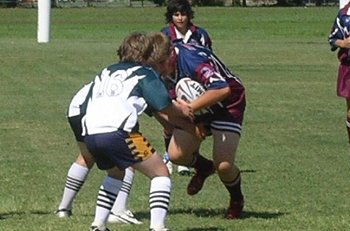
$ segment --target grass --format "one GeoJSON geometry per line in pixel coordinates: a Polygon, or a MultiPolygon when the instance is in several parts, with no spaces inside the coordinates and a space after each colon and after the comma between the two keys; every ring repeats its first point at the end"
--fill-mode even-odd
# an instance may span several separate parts
{"type": "MultiPolygon", "coordinates": [[[[210,178],[201,193],[193,198],[184,193],[189,178],[173,175],[173,188],[171,208],[168,220],[169,227],[177,231],[268,230],[325,230],[346,230],[350,228],[348,191],[349,171],[348,147],[344,122],[345,116],[345,101],[336,96],[335,85],[338,64],[335,53],[330,52],[327,37],[337,11],[337,7],[307,8],[195,8],[195,23],[207,29],[212,37],[214,50],[243,81],[247,89],[247,107],[243,133],[236,162],[241,166],[246,204],[243,220],[227,221],[221,218],[228,200],[228,195],[216,176],[210,178]]],[[[59,220],[52,214],[59,202],[68,168],[76,156],[77,149],[65,118],[66,108],[75,91],[92,78],[102,67],[116,61],[116,49],[123,37],[134,30],[159,31],[164,25],[164,8],[116,8],[52,9],[51,41],[47,44],[37,44],[36,39],[36,9],[0,9],[0,187],[0,230],[55,230],[87,230],[93,218],[97,190],[105,173],[95,169],[89,176],[74,205],[74,216],[67,220],[59,220]]],[[[140,226],[110,225],[111,230],[148,230],[148,180],[138,173],[130,197],[130,207],[145,224],[140,226]]],[[[142,117],[142,130],[159,152],[164,151],[159,124],[147,117],[142,117]]],[[[210,156],[210,138],[203,144],[202,152],[210,156]]]]}

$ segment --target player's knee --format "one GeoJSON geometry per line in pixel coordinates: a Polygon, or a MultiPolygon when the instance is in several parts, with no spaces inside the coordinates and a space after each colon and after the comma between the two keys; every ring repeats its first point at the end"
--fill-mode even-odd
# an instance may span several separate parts
{"type": "Polygon", "coordinates": [[[190,160],[187,156],[182,153],[173,153],[173,155],[169,154],[169,160],[173,163],[179,165],[184,165],[188,166],[191,162],[191,158],[190,160]]]}
{"type": "Polygon", "coordinates": [[[181,153],[175,152],[173,152],[169,151],[168,153],[169,159],[171,162],[176,163],[180,161],[181,161],[182,157],[181,158],[181,153]]]}
{"type": "Polygon", "coordinates": [[[235,165],[228,162],[223,162],[218,165],[217,170],[219,177],[222,181],[228,182],[232,181],[232,180],[237,178],[240,174],[240,172],[239,168],[235,165]]]}
{"type": "Polygon", "coordinates": [[[125,173],[125,172],[121,170],[116,167],[112,168],[107,170],[108,176],[109,176],[116,179],[123,180],[125,173]]]}
{"type": "Polygon", "coordinates": [[[219,174],[225,175],[228,174],[232,174],[234,170],[235,169],[233,164],[229,162],[225,161],[222,162],[216,163],[215,164],[216,170],[217,170],[219,174]]]}

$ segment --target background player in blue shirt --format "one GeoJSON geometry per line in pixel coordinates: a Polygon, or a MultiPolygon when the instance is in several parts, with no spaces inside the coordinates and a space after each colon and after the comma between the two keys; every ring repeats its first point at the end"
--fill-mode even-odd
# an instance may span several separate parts
{"type": "Polygon", "coordinates": [[[167,4],[167,10],[165,14],[166,23],[170,24],[160,31],[166,34],[173,43],[179,42],[197,44],[207,47],[211,50],[212,42],[208,33],[205,29],[197,26],[191,21],[194,17],[194,12],[188,0],[170,0],[167,4]]]}

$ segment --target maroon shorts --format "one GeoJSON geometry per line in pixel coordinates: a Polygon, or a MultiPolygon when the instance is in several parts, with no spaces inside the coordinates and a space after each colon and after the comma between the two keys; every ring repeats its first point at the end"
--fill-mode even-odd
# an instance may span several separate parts
{"type": "Polygon", "coordinates": [[[341,97],[348,98],[350,98],[350,66],[348,65],[346,65],[340,64],[338,71],[337,86],[337,95],[341,97]]]}

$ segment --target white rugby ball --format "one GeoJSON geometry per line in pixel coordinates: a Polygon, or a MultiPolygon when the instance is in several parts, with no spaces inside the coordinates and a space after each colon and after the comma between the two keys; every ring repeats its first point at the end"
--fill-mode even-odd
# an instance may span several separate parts
{"type": "Polygon", "coordinates": [[[188,77],[187,77],[179,80],[175,87],[176,97],[185,101],[190,102],[194,101],[196,99],[203,94],[204,94],[205,90],[205,89],[199,82],[195,81],[188,77]]]}

